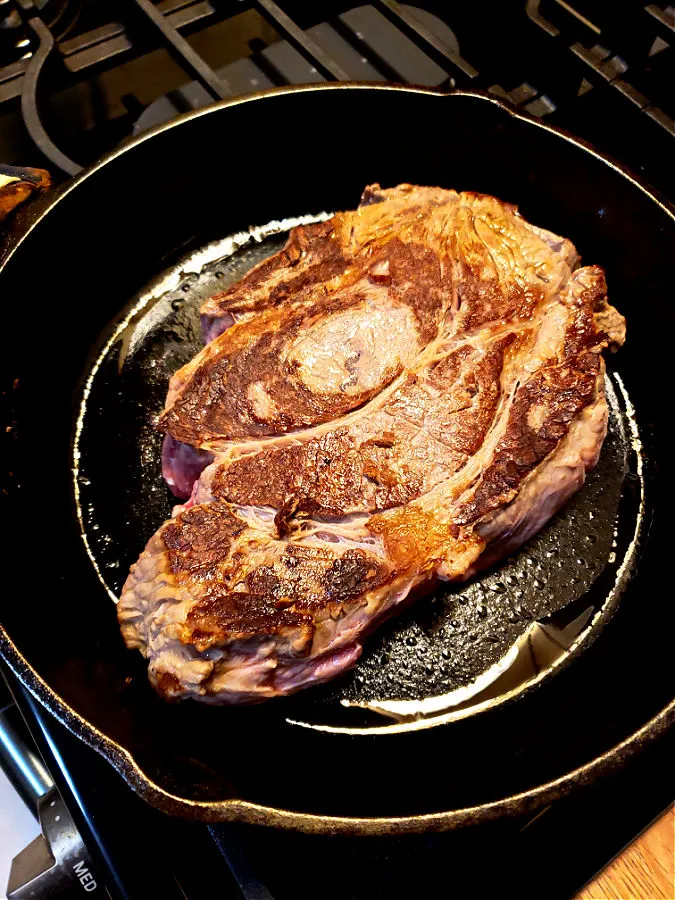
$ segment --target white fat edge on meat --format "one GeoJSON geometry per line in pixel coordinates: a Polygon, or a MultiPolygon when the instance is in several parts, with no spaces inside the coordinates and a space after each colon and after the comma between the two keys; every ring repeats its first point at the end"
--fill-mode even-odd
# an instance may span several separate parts
{"type": "Polygon", "coordinates": [[[354,513],[337,518],[325,519],[318,518],[303,520],[298,527],[296,533],[302,543],[325,546],[326,543],[340,546],[346,549],[361,549],[385,559],[387,555],[383,540],[379,535],[375,535],[368,531],[367,524],[371,517],[371,513],[354,513]]]}
{"type": "MultiPolygon", "coordinates": [[[[335,550],[362,549],[384,558],[386,554],[383,542],[379,536],[370,534],[366,526],[371,514],[365,513],[355,513],[339,517],[330,517],[298,520],[294,525],[292,532],[283,539],[286,543],[313,546],[335,545],[335,550]]],[[[277,539],[277,528],[274,521],[277,510],[271,507],[231,504],[234,513],[246,521],[250,528],[262,531],[277,539]]]]}
{"type": "Polygon", "coordinates": [[[250,528],[262,531],[267,533],[274,537],[276,533],[276,528],[274,524],[274,520],[277,510],[271,507],[262,507],[262,506],[231,504],[232,512],[247,523],[250,528]]]}
{"type": "MultiPolygon", "coordinates": [[[[343,550],[352,549],[362,549],[384,558],[386,554],[381,538],[367,531],[366,525],[371,515],[364,513],[355,513],[340,517],[299,520],[289,535],[282,539],[285,543],[313,546],[331,544],[343,550]]],[[[277,527],[274,520],[278,511],[274,507],[231,504],[232,512],[246,522],[249,527],[269,535],[273,540],[277,540],[277,527]]]]}

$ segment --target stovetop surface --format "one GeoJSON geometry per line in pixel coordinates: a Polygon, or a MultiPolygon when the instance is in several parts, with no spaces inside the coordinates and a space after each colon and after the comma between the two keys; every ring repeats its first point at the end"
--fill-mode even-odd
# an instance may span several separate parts
{"type": "MultiPolygon", "coordinates": [[[[203,900],[216,896],[236,900],[365,900],[452,896],[467,897],[517,896],[521,900],[568,900],[673,802],[672,762],[675,738],[671,733],[645,749],[621,771],[581,789],[533,814],[440,834],[351,838],[342,836],[306,835],[241,824],[213,825],[171,819],[142,802],[97,753],[83,744],[40,707],[17,682],[12,682],[13,693],[112,897],[145,900],[149,898],[203,900]]],[[[316,790],[339,790],[339,782],[319,780],[316,790]]]]}
{"type": "MultiPolygon", "coordinates": [[[[675,132],[675,9],[665,3],[539,0],[450,5],[426,0],[412,7],[381,0],[369,4],[281,2],[217,2],[213,0],[134,0],[113,6],[93,0],[0,0],[0,159],[5,163],[44,166],[63,181],[128,136],[212,101],[278,85],[340,79],[403,82],[489,91],[551,124],[570,130],[626,165],[671,199],[675,196],[674,170],[675,132]]],[[[432,896],[488,897],[513,893],[522,898],[569,898],[672,801],[672,736],[647,749],[623,771],[576,792],[533,816],[437,835],[355,839],[298,835],[240,825],[214,826],[172,820],[143,804],[103,760],[43,711],[16,683],[16,699],[113,897],[137,898],[222,897],[286,900],[432,896]]],[[[339,783],[320,781],[316,790],[339,790],[339,783]]]]}
{"type": "Polygon", "coordinates": [[[160,0],[133,0],[113,7],[98,0],[5,0],[0,5],[0,159],[6,163],[65,168],[61,176],[69,176],[129,135],[212,101],[279,85],[332,80],[394,81],[491,92],[526,111],[589,140],[672,196],[672,155],[675,138],[675,9],[672,5],[631,0],[618,5],[604,0],[510,0],[451,5],[435,0],[409,5],[383,0],[363,5],[346,2],[310,3],[286,0],[278,5],[268,0],[160,0]]]}

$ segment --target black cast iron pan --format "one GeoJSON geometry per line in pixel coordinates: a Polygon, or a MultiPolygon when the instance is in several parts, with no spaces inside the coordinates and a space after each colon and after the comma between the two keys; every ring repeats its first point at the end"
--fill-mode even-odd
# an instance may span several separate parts
{"type": "Polygon", "coordinates": [[[211,820],[239,819],[318,831],[379,832],[446,828],[533,807],[606,771],[665,728],[673,711],[671,604],[673,581],[670,516],[673,508],[669,387],[674,281],[675,217],[671,208],[626,172],[578,141],[481,95],[365,85],[327,85],[278,90],[198,111],[136,139],[97,164],[24,220],[1,269],[4,538],[1,647],[7,662],[32,693],[75,733],[100,752],[143,797],[170,813],[211,820]],[[168,378],[198,347],[198,303],[279,246],[294,219],[355,206],[364,184],[403,181],[490,193],[516,204],[530,221],[573,239],[585,260],[606,268],[612,302],[628,319],[628,343],[608,366],[611,427],[598,468],[572,503],[523,551],[471,584],[438,591],[372,637],[358,669],[334,684],[260,707],[224,709],[166,705],[151,693],[141,658],[122,647],[112,601],[134,559],[172,506],[158,467],[160,442],[150,423],[163,404],[168,378]]]}

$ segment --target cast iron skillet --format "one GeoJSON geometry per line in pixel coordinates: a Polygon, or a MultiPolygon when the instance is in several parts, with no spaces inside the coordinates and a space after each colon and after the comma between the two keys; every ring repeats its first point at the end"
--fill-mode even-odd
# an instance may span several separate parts
{"type": "Polygon", "coordinates": [[[673,506],[669,400],[675,219],[672,209],[632,176],[585,145],[486,96],[400,87],[339,84],[277,90],[200,110],[133,140],[91,168],[24,220],[1,269],[2,343],[4,577],[0,645],[6,661],[31,692],[77,735],[100,752],[145,799],[168,812],[212,821],[237,819],[314,831],[368,833],[448,828],[534,807],[610,769],[666,727],[673,713],[670,614],[673,586],[670,518],[673,506]],[[141,657],[124,649],[109,594],[118,591],[128,567],[171,507],[159,473],[159,442],[150,424],[164,397],[168,375],[197,348],[195,311],[201,298],[277,247],[282,235],[245,243],[229,259],[181,270],[150,298],[146,285],[200,248],[232,234],[292,217],[354,207],[364,184],[407,182],[487,192],[518,205],[528,220],[574,239],[585,260],[606,267],[612,301],[628,318],[628,341],[608,367],[612,425],[598,470],[575,500],[528,548],[475,583],[437,593],[373,637],[358,670],[333,685],[259,707],[223,709],[165,705],[149,690],[141,657]],[[589,625],[549,674],[474,712],[400,724],[339,702],[436,695],[460,685],[494,662],[537,618],[558,635],[573,625],[589,625]]]}

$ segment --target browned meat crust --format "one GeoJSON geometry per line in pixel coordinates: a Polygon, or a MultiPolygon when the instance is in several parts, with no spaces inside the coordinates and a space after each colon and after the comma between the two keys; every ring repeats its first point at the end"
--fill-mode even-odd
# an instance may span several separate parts
{"type": "Polygon", "coordinates": [[[215,440],[274,434],[331,420],[363,404],[394,379],[413,356],[436,333],[443,310],[440,267],[436,255],[424,247],[391,239],[363,270],[357,265],[327,287],[322,266],[316,265],[304,274],[304,284],[299,296],[284,293],[285,305],[280,309],[277,283],[274,302],[252,318],[223,333],[176,376],[176,398],[160,419],[159,427],[182,441],[200,446],[215,440]],[[338,391],[331,380],[330,391],[310,382],[311,348],[297,347],[297,337],[306,327],[322,320],[335,322],[339,333],[340,313],[347,329],[355,314],[364,318],[376,311],[405,327],[414,340],[404,346],[394,345],[395,353],[382,355],[377,377],[361,380],[354,378],[353,366],[359,361],[356,354],[346,356],[338,391]],[[261,385],[260,392],[251,394],[251,385],[261,385]],[[287,352],[295,341],[298,352],[287,352]]]}
{"type": "Polygon", "coordinates": [[[208,702],[246,702],[286,693],[331,677],[356,662],[365,633],[433,578],[463,578],[527,540],[581,484],[597,458],[606,428],[602,349],[623,343],[626,323],[607,302],[603,271],[595,266],[580,268],[572,244],[525,222],[513,207],[489,197],[404,185],[386,191],[375,185],[365,191],[368,204],[318,225],[295,229],[283,251],[258,266],[239,283],[206,303],[203,313],[226,329],[174,377],[160,426],[173,437],[215,454],[184,510],[157,532],[130,574],[118,608],[124,638],[149,656],[151,681],[167,697],[193,696],[208,702]]]}

